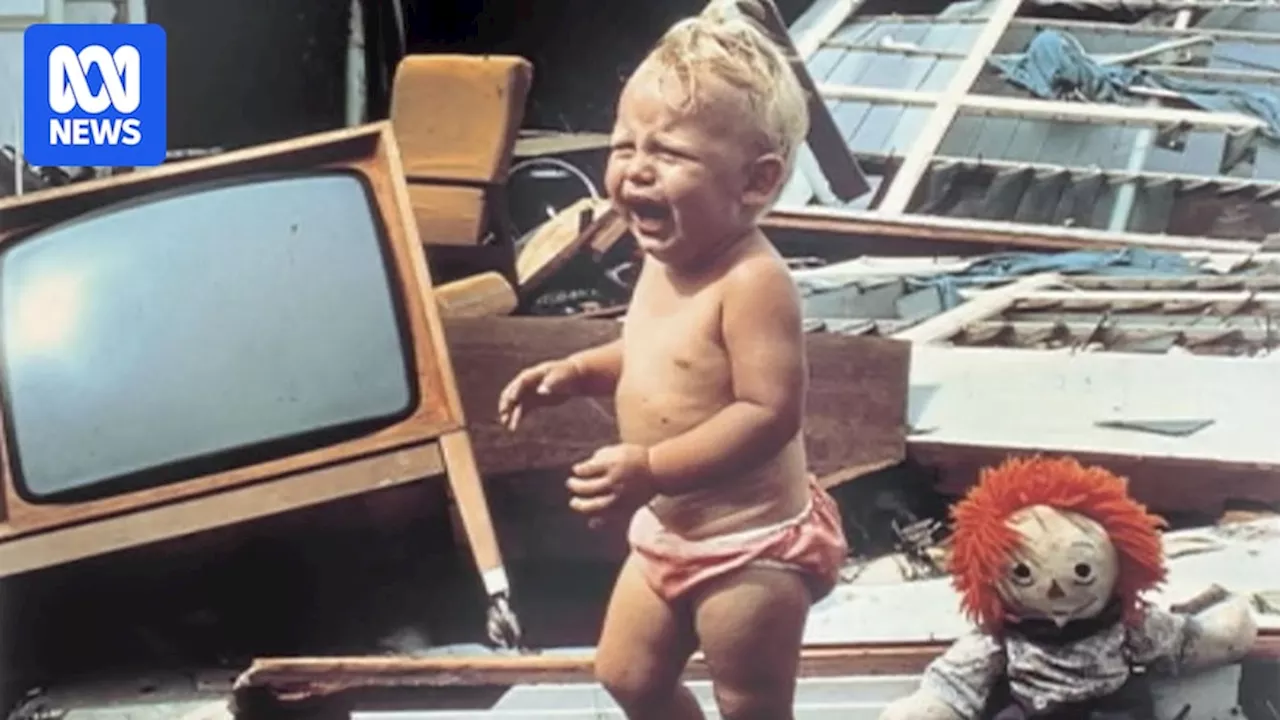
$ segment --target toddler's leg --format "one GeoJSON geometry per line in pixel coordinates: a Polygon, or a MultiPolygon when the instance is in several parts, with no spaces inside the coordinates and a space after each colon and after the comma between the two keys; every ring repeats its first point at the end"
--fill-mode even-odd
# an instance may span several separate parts
{"type": "Polygon", "coordinates": [[[724,720],[791,720],[803,633],[812,599],[803,575],[782,569],[749,567],[711,582],[697,592],[695,616],[696,628],[715,689],[716,700],[724,720]]]}
{"type": "Polygon", "coordinates": [[[625,563],[618,578],[606,615],[595,659],[596,677],[625,712],[629,720],[704,720],[693,694],[680,683],[680,677],[697,643],[690,614],[669,606],[650,588],[643,576],[636,557],[632,555],[625,563]]]}

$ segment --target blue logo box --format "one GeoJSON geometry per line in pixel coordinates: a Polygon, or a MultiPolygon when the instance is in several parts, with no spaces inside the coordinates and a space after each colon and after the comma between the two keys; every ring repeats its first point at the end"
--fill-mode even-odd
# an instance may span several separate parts
{"type": "Polygon", "coordinates": [[[166,72],[166,36],[163,28],[155,24],[37,24],[29,26],[24,33],[24,105],[23,150],[28,162],[37,166],[153,166],[163,163],[167,151],[166,72]]]}

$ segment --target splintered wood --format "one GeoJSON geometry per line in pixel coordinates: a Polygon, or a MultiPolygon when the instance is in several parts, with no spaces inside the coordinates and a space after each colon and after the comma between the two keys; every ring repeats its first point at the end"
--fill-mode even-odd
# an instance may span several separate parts
{"type": "Polygon", "coordinates": [[[537,228],[522,249],[517,260],[517,273],[521,296],[527,299],[535,296],[542,285],[575,256],[588,248],[596,256],[604,253],[627,233],[627,223],[608,199],[583,198],[563,210],[537,228]]]}

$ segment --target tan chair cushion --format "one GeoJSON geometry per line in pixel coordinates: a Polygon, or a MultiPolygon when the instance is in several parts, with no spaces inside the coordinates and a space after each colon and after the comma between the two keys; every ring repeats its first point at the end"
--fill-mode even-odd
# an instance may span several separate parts
{"type": "Polygon", "coordinates": [[[395,75],[390,113],[409,186],[411,202],[424,244],[471,245],[479,242],[485,230],[486,188],[505,183],[533,74],[532,63],[520,57],[434,54],[408,56],[402,60],[395,75]]]}

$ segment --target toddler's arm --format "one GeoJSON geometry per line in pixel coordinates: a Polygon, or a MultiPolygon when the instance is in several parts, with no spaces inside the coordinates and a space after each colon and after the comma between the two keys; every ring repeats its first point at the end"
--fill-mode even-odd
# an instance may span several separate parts
{"type": "Polygon", "coordinates": [[[498,417],[500,422],[510,430],[515,431],[527,410],[542,406],[557,405],[574,396],[610,394],[616,387],[621,368],[622,346],[620,340],[557,359],[540,363],[522,370],[500,393],[498,400],[498,417]]]}
{"type": "Polygon", "coordinates": [[[622,338],[618,340],[571,354],[564,359],[575,367],[575,389],[579,394],[597,396],[613,394],[617,387],[622,367],[623,347],[622,338]]]}
{"type": "Polygon", "coordinates": [[[650,447],[648,457],[655,490],[663,494],[680,494],[721,479],[729,479],[749,471],[776,455],[801,431],[808,374],[799,294],[786,267],[775,258],[766,256],[749,259],[726,276],[723,299],[722,330],[730,363],[735,401],[692,430],[650,447]]]}

